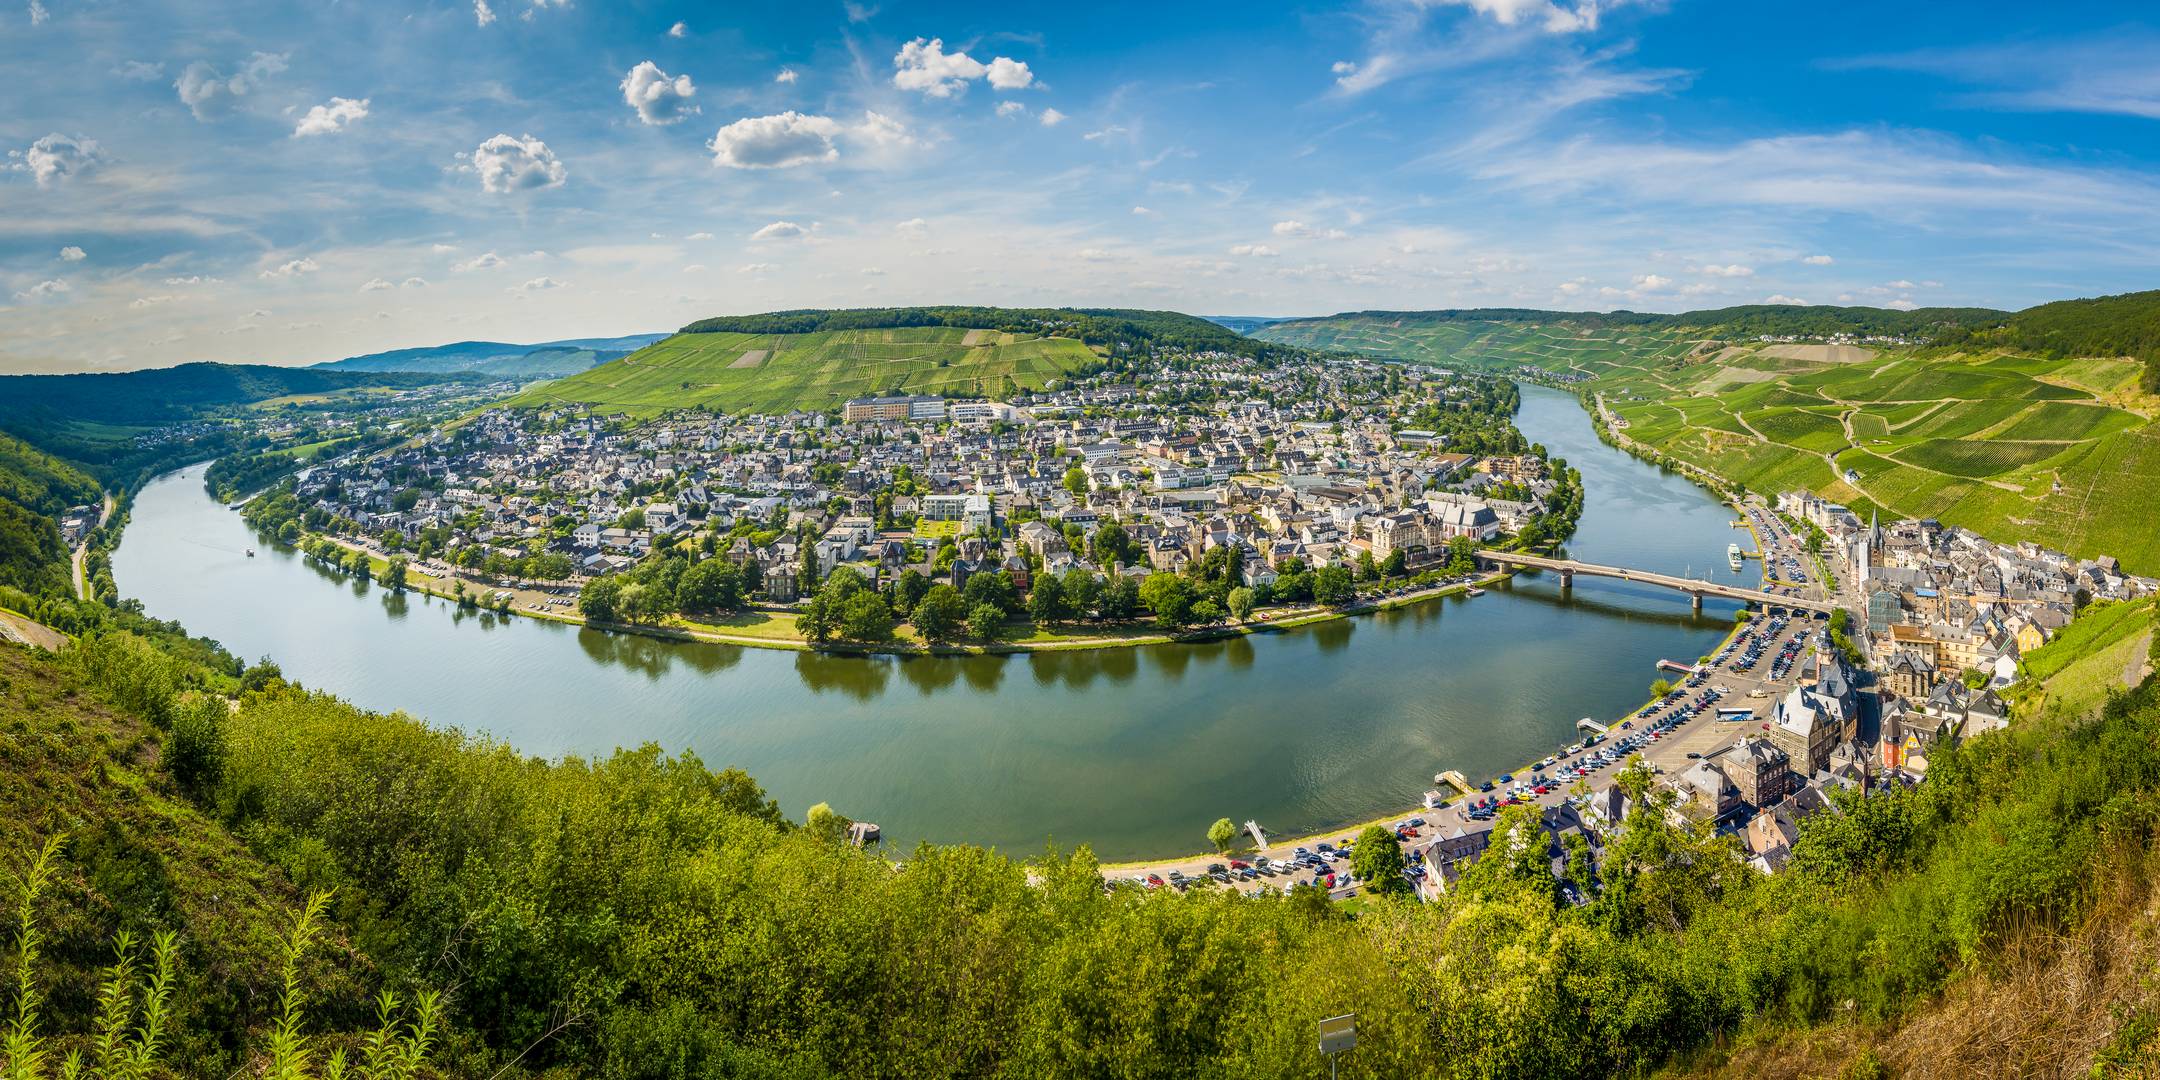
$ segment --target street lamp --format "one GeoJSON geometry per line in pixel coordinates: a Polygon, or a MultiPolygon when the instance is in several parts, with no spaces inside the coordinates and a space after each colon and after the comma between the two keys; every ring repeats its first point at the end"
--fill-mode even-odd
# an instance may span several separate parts
{"type": "Polygon", "coordinates": [[[1324,1019],[1318,1022],[1319,1050],[1329,1060],[1331,1080],[1336,1074],[1337,1054],[1354,1048],[1357,1042],[1354,1012],[1324,1019]]]}

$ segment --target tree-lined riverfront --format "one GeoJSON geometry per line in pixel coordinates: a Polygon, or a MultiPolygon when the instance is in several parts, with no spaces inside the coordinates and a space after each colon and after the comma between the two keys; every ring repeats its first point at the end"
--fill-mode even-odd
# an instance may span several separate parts
{"type": "MultiPolygon", "coordinates": [[[[403,709],[433,723],[487,732],[532,755],[591,754],[648,742],[750,770],[794,817],[816,801],[884,826],[888,839],[974,842],[1031,852],[1046,838],[1092,844],[1105,859],[1157,855],[1194,848],[1207,823],[1225,815],[1258,819],[1276,831],[1326,829],[1392,812],[1414,801],[1441,767],[1480,775],[1514,767],[1570,739],[1576,717],[1617,715],[1638,703],[1656,660],[1706,653],[1730,623],[1730,605],[1691,616],[1685,596],[1640,586],[1583,580],[1566,600],[1552,582],[1523,577],[1481,599],[1448,601],[1211,644],[1013,656],[858,658],[680,643],[457,611],[449,604],[340,578],[254,536],[234,514],[205,497],[198,466],[159,479],[141,493],[114,568],[123,593],[248,657],[272,655],[288,676],[374,709],[403,709]]],[[[1600,444],[1574,400],[1527,386],[1517,426],[1582,472],[1588,495],[1573,556],[1740,582],[1721,565],[1730,513],[1697,488],[1600,444]]]]}

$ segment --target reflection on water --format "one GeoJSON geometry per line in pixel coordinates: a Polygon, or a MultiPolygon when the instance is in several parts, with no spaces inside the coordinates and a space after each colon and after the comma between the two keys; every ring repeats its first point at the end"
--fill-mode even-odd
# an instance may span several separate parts
{"type": "MultiPolygon", "coordinates": [[[[289,676],[372,709],[402,708],[435,724],[488,732],[527,753],[596,755],[649,742],[750,771],[796,816],[817,800],[881,825],[892,841],[972,841],[1033,853],[1048,835],[1119,858],[1193,849],[1216,817],[1255,818],[1274,830],[1318,830],[1413,804],[1439,768],[1484,775],[1516,767],[1571,739],[1577,716],[1615,714],[1636,705],[1658,659],[1702,654],[1730,622],[1729,604],[1693,615],[1684,596],[1629,583],[1583,579],[1564,596],[1554,580],[1526,576],[1476,599],[1458,597],[1365,616],[1192,645],[954,657],[857,657],[756,649],[608,633],[485,612],[355,582],[250,536],[239,517],[206,498],[199,466],[151,483],[139,496],[114,571],[124,593],[247,656],[273,656],[289,676]]],[[[1585,473],[1588,496],[1577,557],[1668,571],[1722,567],[1729,515],[1682,480],[1641,465],[1598,443],[1572,398],[1527,387],[1520,426],[1585,473]]]]}

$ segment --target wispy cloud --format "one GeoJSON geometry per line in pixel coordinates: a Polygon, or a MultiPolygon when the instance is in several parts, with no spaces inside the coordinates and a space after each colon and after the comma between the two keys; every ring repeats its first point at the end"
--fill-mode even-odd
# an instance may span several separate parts
{"type": "Polygon", "coordinates": [[[1935,48],[1830,60],[1823,65],[1830,70],[1849,71],[1869,69],[1911,72],[1935,76],[1971,88],[1948,99],[1952,105],[2010,111],[2095,113],[2160,119],[2160,68],[2151,59],[2160,53],[2160,36],[2146,30],[2130,29],[2101,38],[1935,48]]]}

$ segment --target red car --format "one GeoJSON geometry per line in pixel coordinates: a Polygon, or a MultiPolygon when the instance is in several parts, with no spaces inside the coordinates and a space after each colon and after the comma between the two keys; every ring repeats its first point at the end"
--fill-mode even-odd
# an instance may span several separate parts
{"type": "Polygon", "coordinates": [[[1149,885],[1153,887],[1161,887],[1165,883],[1159,875],[1150,873],[1146,879],[1149,885]]]}
{"type": "Polygon", "coordinates": [[[1249,863],[1239,860],[1232,860],[1229,864],[1230,868],[1234,870],[1240,870],[1248,868],[1249,863]]]}

